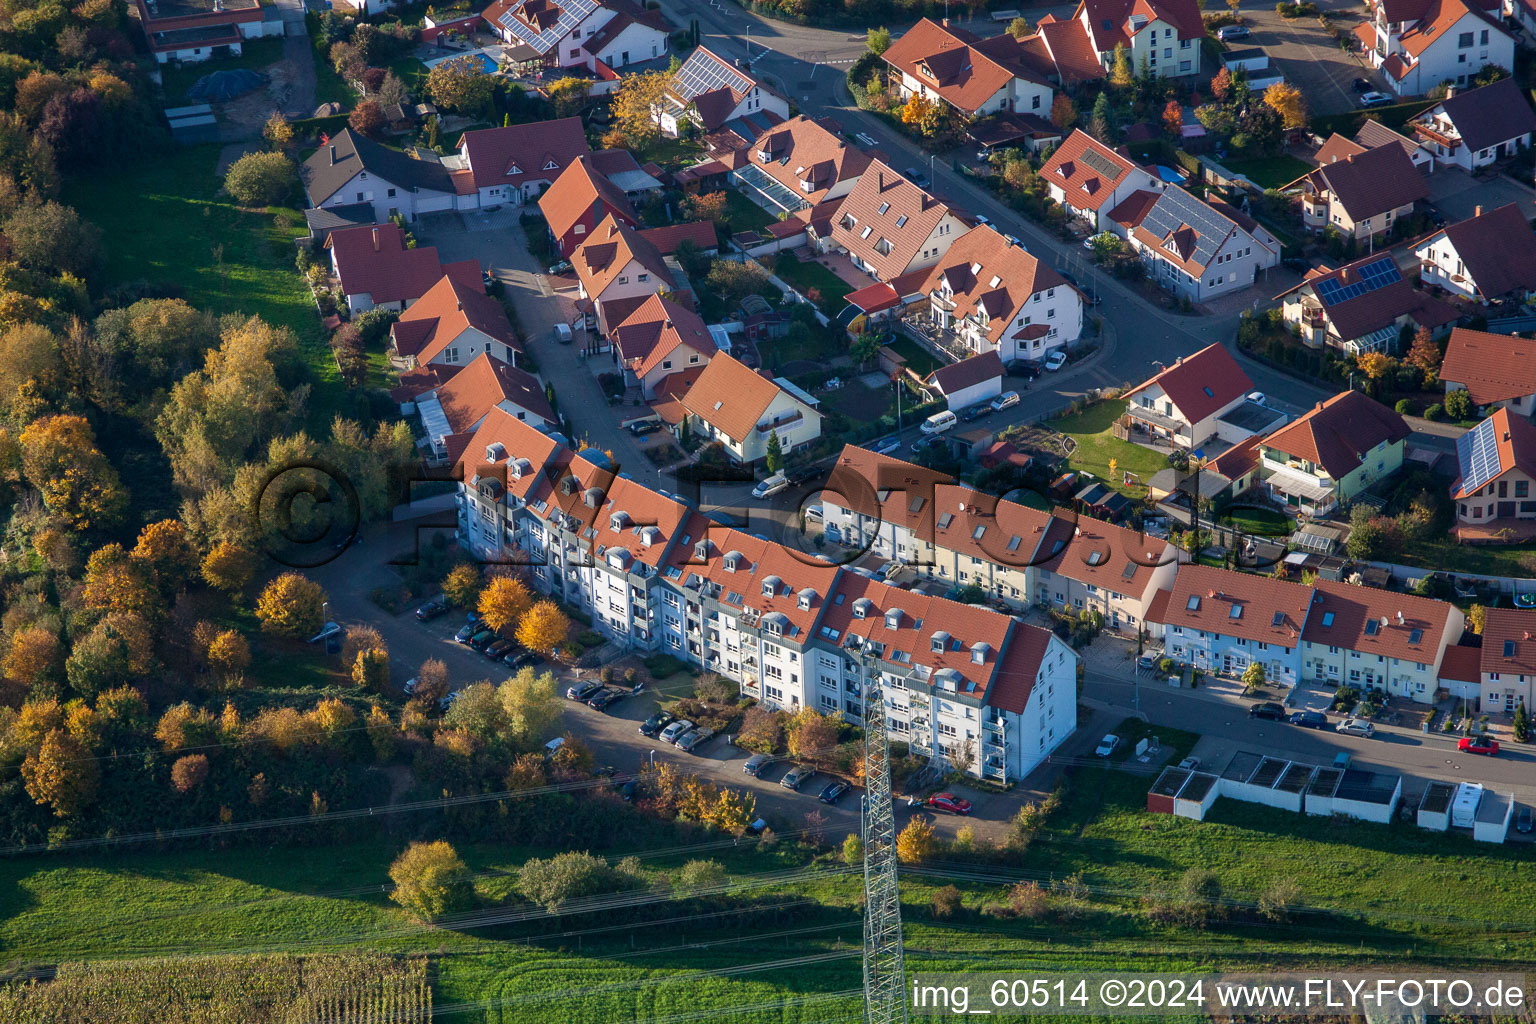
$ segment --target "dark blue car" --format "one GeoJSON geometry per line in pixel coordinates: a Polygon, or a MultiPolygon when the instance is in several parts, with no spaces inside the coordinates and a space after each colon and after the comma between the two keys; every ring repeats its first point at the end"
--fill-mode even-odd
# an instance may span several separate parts
{"type": "Polygon", "coordinates": [[[835,781],[824,787],[819,796],[821,803],[834,804],[847,792],[850,787],[848,783],[843,781],[835,781]]]}
{"type": "Polygon", "coordinates": [[[1323,713],[1315,711],[1299,711],[1292,714],[1289,718],[1290,724],[1317,729],[1328,729],[1328,720],[1323,713]]]}

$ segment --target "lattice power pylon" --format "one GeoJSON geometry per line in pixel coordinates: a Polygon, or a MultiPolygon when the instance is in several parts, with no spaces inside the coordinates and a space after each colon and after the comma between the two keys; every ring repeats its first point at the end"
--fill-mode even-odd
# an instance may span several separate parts
{"type": "Polygon", "coordinates": [[[866,790],[862,817],[866,906],[863,959],[863,975],[866,1024],[903,1024],[908,1020],[904,982],[896,832],[890,782],[889,759],[884,698],[878,684],[872,687],[866,682],[864,713],[866,790]]]}

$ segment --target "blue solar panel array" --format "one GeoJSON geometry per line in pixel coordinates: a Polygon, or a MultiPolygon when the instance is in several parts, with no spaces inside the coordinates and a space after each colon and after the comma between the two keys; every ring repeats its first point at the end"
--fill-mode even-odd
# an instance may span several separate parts
{"type": "Polygon", "coordinates": [[[1457,454],[1463,475],[1462,489],[1464,494],[1474,492],[1501,472],[1498,450],[1498,441],[1493,418],[1488,418],[1470,431],[1457,438],[1457,454]]]}
{"type": "Polygon", "coordinates": [[[1321,280],[1314,286],[1321,301],[1326,305],[1332,305],[1349,300],[1402,280],[1398,267],[1390,254],[1384,255],[1354,269],[1359,279],[1345,285],[1334,279],[1321,280]]]}

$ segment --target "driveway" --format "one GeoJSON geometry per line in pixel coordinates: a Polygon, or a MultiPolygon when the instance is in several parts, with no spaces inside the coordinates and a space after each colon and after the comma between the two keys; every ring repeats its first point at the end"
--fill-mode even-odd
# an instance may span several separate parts
{"type": "MultiPolygon", "coordinates": [[[[1248,38],[1232,42],[1232,48],[1262,47],[1269,56],[1272,66],[1278,68],[1289,82],[1301,88],[1312,115],[1340,113],[1356,109],[1358,101],[1350,83],[1357,77],[1367,77],[1381,85],[1379,77],[1365,66],[1359,57],[1341,50],[1331,34],[1323,29],[1316,18],[1285,19],[1275,12],[1273,4],[1264,4],[1254,0],[1245,0],[1240,12],[1253,34],[1248,38]]],[[[1344,0],[1325,0],[1318,7],[1328,14],[1336,26],[1348,32],[1361,20],[1359,7],[1344,0]]],[[[1218,67],[1211,69],[1213,76],[1218,67]]]]}
{"type": "Polygon", "coordinates": [[[1458,168],[1438,168],[1426,178],[1430,193],[1430,200],[1446,219],[1449,224],[1475,216],[1479,207],[1484,211],[1489,211],[1510,203],[1516,203],[1529,212],[1536,191],[1501,174],[1489,174],[1475,177],[1458,168]]]}

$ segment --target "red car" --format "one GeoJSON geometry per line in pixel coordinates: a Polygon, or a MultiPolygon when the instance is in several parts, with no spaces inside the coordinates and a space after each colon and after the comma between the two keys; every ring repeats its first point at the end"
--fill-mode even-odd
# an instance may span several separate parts
{"type": "Polygon", "coordinates": [[[940,793],[928,799],[927,805],[931,808],[961,815],[967,815],[971,812],[972,804],[967,800],[950,793],[940,793]]]}
{"type": "Polygon", "coordinates": [[[1487,735],[1475,735],[1462,738],[1458,744],[1459,751],[1492,756],[1499,754],[1500,746],[1497,740],[1487,735]]]}

